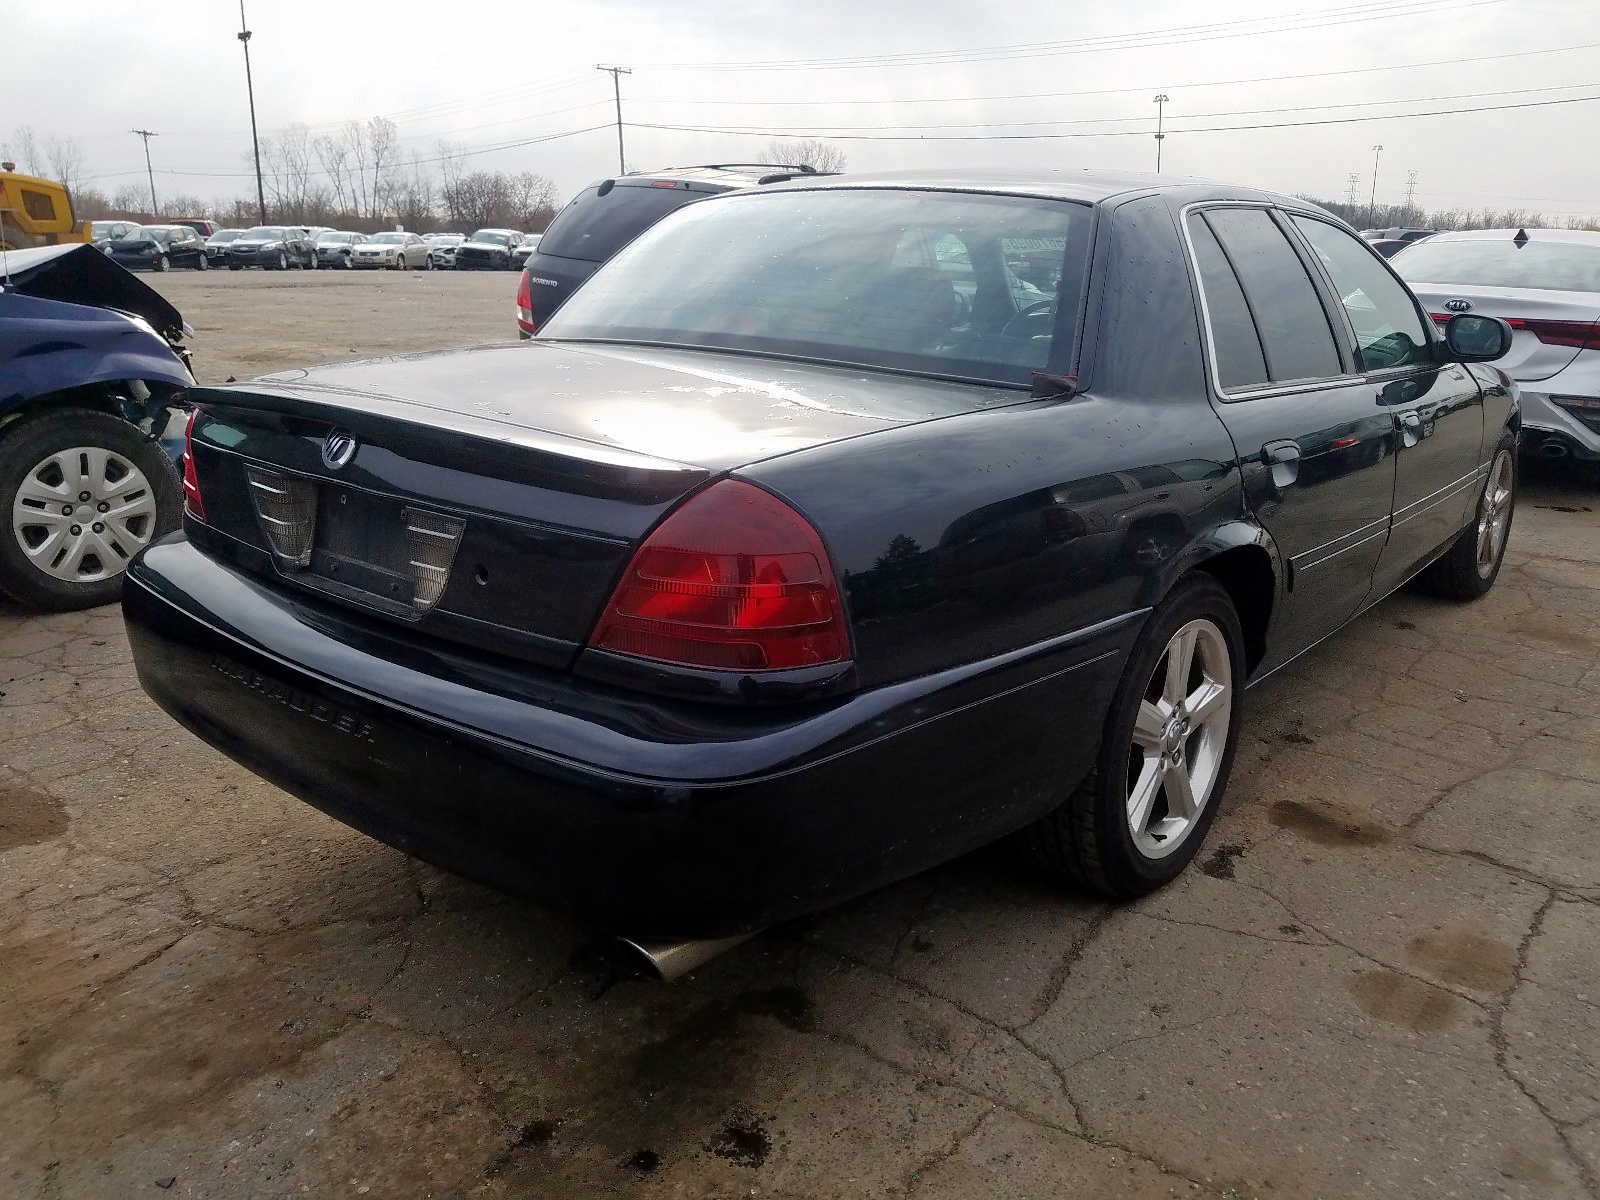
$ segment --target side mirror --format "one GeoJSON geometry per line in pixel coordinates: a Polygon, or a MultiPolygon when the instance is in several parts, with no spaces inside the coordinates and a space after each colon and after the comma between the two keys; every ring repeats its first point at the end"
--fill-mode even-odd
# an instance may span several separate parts
{"type": "Polygon", "coordinates": [[[1513,339],[1513,331],[1506,321],[1499,318],[1472,314],[1459,314],[1448,320],[1445,329],[1445,340],[1450,360],[1462,362],[1487,362],[1500,358],[1510,350],[1513,339]]]}

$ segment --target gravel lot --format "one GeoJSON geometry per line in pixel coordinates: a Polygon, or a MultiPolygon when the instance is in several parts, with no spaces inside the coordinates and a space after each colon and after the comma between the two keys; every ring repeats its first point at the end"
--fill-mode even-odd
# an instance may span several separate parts
{"type": "MultiPolygon", "coordinates": [[[[410,861],[272,789],[178,729],[137,690],[117,610],[41,618],[0,606],[0,1194],[9,1197],[703,1197],[1596,1197],[1600,1174],[1600,556],[1600,491],[1548,475],[1526,485],[1502,581],[1485,601],[1463,609],[1402,593],[1253,693],[1233,787],[1197,869],[1158,896],[1119,908],[1050,888],[999,847],[754,940],[669,987],[611,978],[571,923],[410,861]]],[[[316,361],[513,337],[513,275],[297,273],[173,275],[157,281],[197,327],[199,371],[206,382],[316,361]]]]}

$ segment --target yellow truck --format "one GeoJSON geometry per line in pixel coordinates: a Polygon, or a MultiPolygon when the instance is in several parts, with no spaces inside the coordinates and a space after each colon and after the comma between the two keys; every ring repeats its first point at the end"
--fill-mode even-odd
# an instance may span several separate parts
{"type": "Polygon", "coordinates": [[[61,183],[14,172],[10,163],[0,164],[0,250],[14,250],[90,241],[89,223],[76,220],[68,189],[61,183]]]}

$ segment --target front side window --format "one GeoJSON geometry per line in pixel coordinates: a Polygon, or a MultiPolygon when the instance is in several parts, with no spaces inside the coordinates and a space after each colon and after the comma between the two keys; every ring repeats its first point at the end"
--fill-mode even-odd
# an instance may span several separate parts
{"type": "Polygon", "coordinates": [[[1292,220],[1311,245],[1331,279],[1355,332],[1359,364],[1363,371],[1377,371],[1432,362],[1425,330],[1413,299],[1357,237],[1323,221],[1295,215],[1292,220]]]}
{"type": "Polygon", "coordinates": [[[1310,275],[1290,242],[1266,210],[1250,208],[1216,208],[1202,214],[1235,272],[1259,334],[1268,376],[1273,383],[1334,378],[1344,372],[1330,325],[1310,275]]]}
{"type": "Polygon", "coordinates": [[[1082,303],[1078,284],[1049,295],[1037,312],[1020,312],[1011,294],[1006,251],[1016,238],[1057,245],[1074,269],[1055,271],[1059,279],[1083,279],[1092,215],[1090,206],[1062,201],[902,190],[827,189],[812,191],[744,193],[687,206],[641,235],[568,300],[544,329],[547,337],[724,348],[1021,385],[1053,359],[1065,362],[1073,348],[1052,345],[1057,327],[1076,328],[1076,320],[1058,321],[1052,312],[1058,303],[1075,315],[1082,303]]]}

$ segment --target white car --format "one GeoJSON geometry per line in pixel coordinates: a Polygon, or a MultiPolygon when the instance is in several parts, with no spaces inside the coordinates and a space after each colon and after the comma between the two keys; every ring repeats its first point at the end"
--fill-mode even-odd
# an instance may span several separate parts
{"type": "Polygon", "coordinates": [[[454,233],[439,233],[424,237],[430,247],[430,256],[434,268],[452,269],[455,265],[456,250],[466,241],[465,235],[454,233]]]}
{"type": "Polygon", "coordinates": [[[1498,229],[1438,233],[1397,253],[1391,262],[1439,324],[1461,312],[1505,318],[1515,331],[1511,352],[1493,363],[1518,383],[1522,400],[1524,452],[1546,458],[1600,461],[1600,232],[1544,229],[1498,229]]]}
{"type": "Polygon", "coordinates": [[[355,268],[385,268],[399,270],[410,268],[430,269],[432,264],[428,245],[418,234],[403,232],[383,232],[372,235],[370,239],[354,247],[351,262],[355,268]]]}

